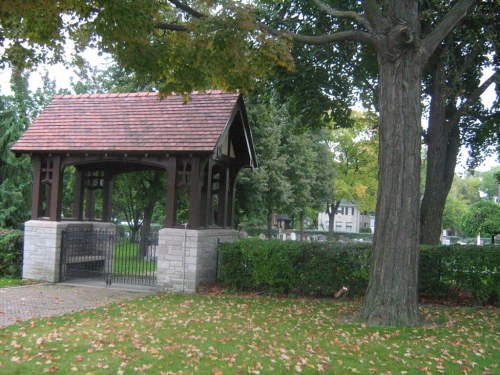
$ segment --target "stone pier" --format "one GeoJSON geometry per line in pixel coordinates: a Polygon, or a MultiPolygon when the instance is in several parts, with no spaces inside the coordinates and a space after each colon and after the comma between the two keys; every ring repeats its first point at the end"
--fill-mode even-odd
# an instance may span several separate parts
{"type": "Polygon", "coordinates": [[[159,231],[159,241],[157,249],[158,262],[157,269],[157,273],[158,287],[165,291],[184,293],[194,293],[200,284],[206,284],[215,282],[217,267],[217,255],[216,248],[219,243],[235,241],[238,237],[238,232],[231,229],[213,229],[197,230],[166,228],[159,231]]]}
{"type": "Polygon", "coordinates": [[[111,223],[99,222],[71,221],[66,221],[60,222],[45,220],[31,220],[25,223],[24,236],[24,249],[22,278],[27,279],[51,282],[55,283],[60,281],[60,264],[62,231],[70,225],[92,225],[94,230],[114,229],[115,225],[111,223]]]}

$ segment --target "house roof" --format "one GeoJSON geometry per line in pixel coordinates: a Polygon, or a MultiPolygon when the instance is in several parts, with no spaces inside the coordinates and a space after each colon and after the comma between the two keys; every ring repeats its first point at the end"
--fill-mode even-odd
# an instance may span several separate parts
{"type": "Polygon", "coordinates": [[[210,91],[205,93],[195,92],[191,94],[191,100],[186,103],[181,95],[172,95],[160,100],[158,93],[82,94],[84,95],[57,95],[41,114],[37,117],[12,149],[15,153],[32,152],[152,152],[212,152],[238,110],[245,111],[239,94],[231,94],[218,91],[210,91]]]}

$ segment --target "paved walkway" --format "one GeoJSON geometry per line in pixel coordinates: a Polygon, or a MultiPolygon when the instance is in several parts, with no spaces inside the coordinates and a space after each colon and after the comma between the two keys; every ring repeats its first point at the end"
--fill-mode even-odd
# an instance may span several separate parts
{"type": "Polygon", "coordinates": [[[45,283],[35,285],[15,287],[0,288],[0,327],[37,317],[44,317],[63,314],[102,306],[110,303],[117,302],[132,298],[139,298],[146,295],[156,293],[152,290],[140,289],[135,290],[118,288],[108,288],[100,286],[67,284],[66,283],[52,284],[45,283]]]}

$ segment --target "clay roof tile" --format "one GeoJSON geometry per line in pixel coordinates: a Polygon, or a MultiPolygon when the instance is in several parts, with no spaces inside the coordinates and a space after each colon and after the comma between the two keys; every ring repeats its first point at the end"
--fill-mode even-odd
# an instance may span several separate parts
{"type": "Polygon", "coordinates": [[[167,152],[184,151],[212,152],[238,103],[239,94],[231,94],[215,90],[204,92],[193,92],[188,103],[179,94],[160,99],[158,93],[56,95],[48,106],[34,121],[12,149],[15,152],[85,152],[114,150],[127,151],[167,152]]]}

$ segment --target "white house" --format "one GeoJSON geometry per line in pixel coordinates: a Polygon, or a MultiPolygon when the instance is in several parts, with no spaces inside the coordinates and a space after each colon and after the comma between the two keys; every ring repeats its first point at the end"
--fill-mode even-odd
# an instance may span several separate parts
{"type": "MultiPolygon", "coordinates": [[[[368,231],[369,228],[373,234],[375,226],[375,216],[365,213],[360,212],[356,206],[355,203],[342,200],[335,216],[334,229],[335,232],[349,232],[358,233],[362,231],[368,231]]],[[[327,231],[329,227],[329,217],[327,213],[323,212],[318,214],[318,230],[322,230],[327,231]]]]}

